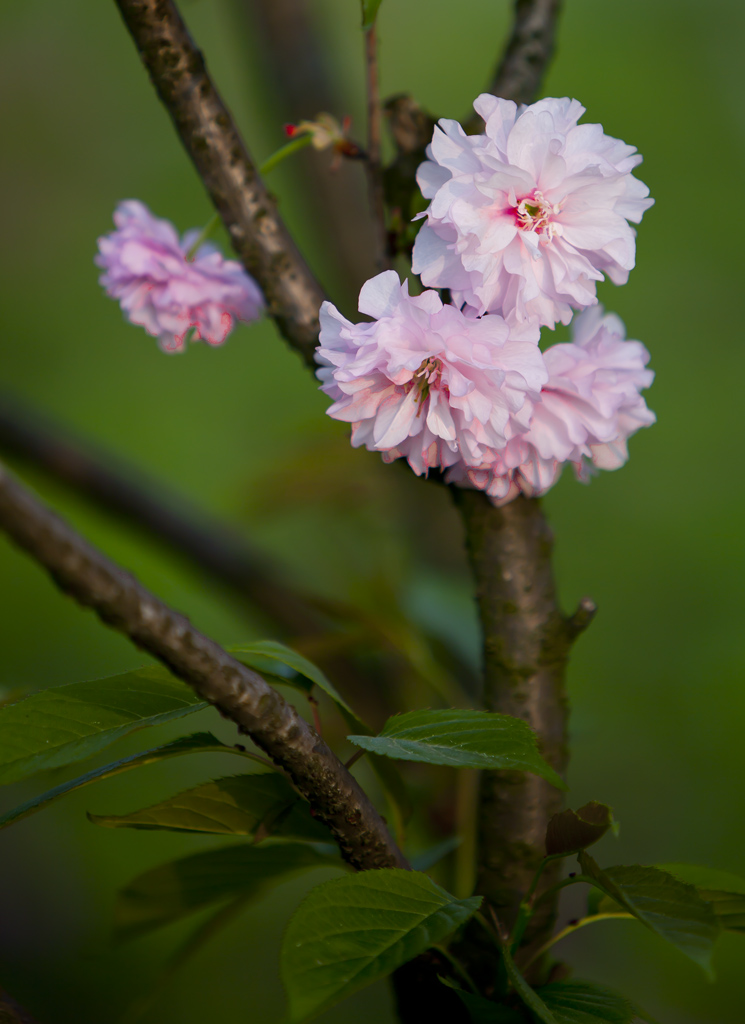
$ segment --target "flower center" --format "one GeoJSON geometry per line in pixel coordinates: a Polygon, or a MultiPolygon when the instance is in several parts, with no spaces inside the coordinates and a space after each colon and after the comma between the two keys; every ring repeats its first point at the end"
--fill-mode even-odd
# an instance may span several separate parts
{"type": "Polygon", "coordinates": [[[422,362],[414,374],[409,386],[417,389],[418,393],[417,400],[420,404],[419,413],[432,388],[441,388],[442,362],[438,357],[427,357],[422,362]]]}
{"type": "Polygon", "coordinates": [[[536,189],[529,195],[518,202],[514,200],[513,205],[517,226],[523,230],[532,231],[538,234],[545,234],[550,241],[555,235],[561,235],[561,225],[553,221],[552,217],[560,212],[562,205],[549,203],[540,190],[536,189]]]}

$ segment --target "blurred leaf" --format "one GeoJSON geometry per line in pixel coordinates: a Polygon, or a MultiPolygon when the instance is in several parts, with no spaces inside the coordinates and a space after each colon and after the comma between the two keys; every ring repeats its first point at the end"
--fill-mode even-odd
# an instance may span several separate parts
{"type": "Polygon", "coordinates": [[[538,993],[552,1013],[557,1024],[631,1024],[640,1014],[631,1002],[603,986],[577,980],[569,980],[550,984],[537,989],[538,993]]]}
{"type": "Polygon", "coordinates": [[[681,881],[695,886],[700,897],[711,904],[722,928],[739,932],[745,932],[745,880],[727,872],[700,866],[675,863],[658,865],[660,869],[666,871],[681,881]]]}
{"type": "Polygon", "coordinates": [[[543,759],[538,752],[535,735],[525,721],[507,715],[475,710],[427,710],[408,712],[389,718],[378,737],[348,736],[350,741],[363,748],[392,758],[459,767],[529,771],[541,776],[563,790],[567,788],[559,776],[543,759]]]}
{"type": "Polygon", "coordinates": [[[426,871],[460,846],[463,837],[457,836],[452,836],[410,858],[410,862],[413,869],[417,871],[426,871]]]}
{"type": "Polygon", "coordinates": [[[395,869],[380,869],[335,879],[313,889],[301,904],[288,925],[282,948],[282,975],[289,1002],[289,1021],[293,1024],[306,1020],[374,981],[390,974],[398,967],[444,939],[470,917],[480,907],[481,897],[457,900],[421,873],[395,869]]]}
{"type": "Polygon", "coordinates": [[[597,842],[614,825],[612,811],[608,805],[592,801],[575,811],[568,809],[556,814],[550,819],[547,829],[545,842],[547,855],[551,856],[575,853],[597,842]]]}
{"type": "Polygon", "coordinates": [[[277,773],[260,773],[226,777],[189,789],[150,807],[125,815],[100,815],[88,814],[89,820],[98,825],[111,828],[128,828],[236,835],[252,835],[263,826],[270,834],[297,840],[323,843],[331,841],[329,831],[311,815],[308,804],[297,795],[285,777],[277,773]]]}
{"type": "Polygon", "coordinates": [[[289,844],[255,846],[242,844],[201,852],[160,866],[141,874],[119,892],[115,909],[115,927],[119,938],[132,938],[176,920],[213,903],[256,896],[265,886],[307,870],[324,866],[343,867],[337,854],[305,843],[289,844]]]}
{"type": "MultiPolygon", "coordinates": [[[[334,701],[348,726],[366,735],[372,735],[372,731],[355,713],[320,669],[306,658],[281,643],[274,641],[263,641],[227,648],[239,661],[259,671],[265,670],[259,666],[266,664],[266,660],[288,667],[299,675],[293,677],[279,680],[308,693],[315,684],[334,701]]],[[[389,803],[397,838],[402,839],[405,824],[411,815],[411,805],[406,788],[396,768],[383,758],[370,756],[370,764],[378,777],[389,803]]]]}
{"type": "Polygon", "coordinates": [[[84,759],[138,728],[162,724],[206,708],[208,704],[200,699],[189,687],[157,665],[139,670],[89,682],[69,684],[40,691],[14,704],[0,707],[0,784],[10,783],[40,771],[65,765],[84,759]]]}
{"type": "Polygon", "coordinates": [[[519,997],[538,1018],[546,1024],[559,1024],[547,1006],[533,988],[532,989],[517,968],[512,957],[508,945],[503,945],[502,952],[505,969],[508,977],[519,997]]]}
{"type": "Polygon", "coordinates": [[[602,871],[590,856],[583,852],[579,858],[584,874],[592,878],[594,885],[648,927],[674,945],[709,972],[713,945],[720,932],[720,926],[710,905],[701,899],[694,887],[680,881],[668,873],[657,868],[637,865],[612,867],[602,871]]]}
{"type": "Polygon", "coordinates": [[[167,744],[122,759],[98,768],[54,788],[8,812],[0,818],[1,829],[45,807],[50,803],[70,792],[98,780],[114,776],[140,766],[153,763],[173,757],[198,752],[238,754],[243,757],[263,761],[249,752],[224,744],[210,733],[198,733],[179,738],[167,744]]]}
{"type": "Polygon", "coordinates": [[[362,25],[363,29],[369,29],[375,22],[380,5],[383,0],[361,0],[362,12],[362,25]]]}

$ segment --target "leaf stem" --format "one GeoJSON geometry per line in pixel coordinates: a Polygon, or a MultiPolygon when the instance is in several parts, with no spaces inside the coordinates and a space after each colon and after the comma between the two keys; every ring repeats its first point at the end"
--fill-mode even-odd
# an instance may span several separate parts
{"type": "Polygon", "coordinates": [[[199,234],[194,242],[190,247],[186,255],[186,260],[189,262],[193,261],[199,249],[206,240],[210,237],[220,224],[221,220],[220,216],[217,212],[207,223],[199,234]]]}
{"type": "Polygon", "coordinates": [[[446,959],[455,972],[468,986],[471,991],[475,994],[479,994],[478,990],[466,969],[444,946],[437,944],[432,947],[446,959]]]}
{"type": "Polygon", "coordinates": [[[633,919],[634,915],[626,912],[609,912],[590,916],[581,919],[566,927],[541,946],[524,966],[523,970],[526,971],[532,964],[546,953],[554,945],[564,938],[585,926],[602,920],[615,919],[633,919]]]}
{"type": "Polygon", "coordinates": [[[311,143],[312,139],[312,135],[308,133],[293,139],[275,152],[260,166],[259,173],[263,176],[270,172],[287,157],[311,143]]]}

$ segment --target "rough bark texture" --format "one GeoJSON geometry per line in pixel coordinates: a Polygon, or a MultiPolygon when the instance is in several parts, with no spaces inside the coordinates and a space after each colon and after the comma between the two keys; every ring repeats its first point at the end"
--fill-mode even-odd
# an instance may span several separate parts
{"type": "Polygon", "coordinates": [[[300,353],[310,367],[315,367],[313,355],[319,332],[318,313],[324,295],[279,216],[274,199],[267,192],[230,115],[206,69],[203,56],[193,42],[172,0],[115,0],[159,96],[169,112],[178,133],[230,235],[235,248],[249,272],[255,277],[264,292],[270,313],[286,340],[300,353]]]}
{"type": "MultiPolygon", "coordinates": [[[[484,708],[524,719],[538,735],[545,759],[563,775],[568,758],[566,743],[567,707],[564,678],[568,650],[577,630],[573,620],[564,619],[558,608],[551,565],[552,535],[537,500],[519,497],[501,509],[494,507],[480,491],[454,491],[465,524],[468,552],[475,578],[477,600],[484,637],[484,708]]],[[[504,925],[511,926],[515,911],[545,853],[544,840],[548,818],[562,808],[562,793],[532,773],[483,772],[479,799],[477,891],[486,897],[504,925]]],[[[546,901],[544,913],[535,917],[526,936],[526,945],[552,927],[554,908],[546,901]]],[[[543,887],[555,880],[550,869],[544,874],[543,887]]]]}
{"type": "Polygon", "coordinates": [[[101,620],[127,636],[135,645],[153,655],[232,721],[289,774],[298,792],[310,802],[316,816],[328,826],[346,861],[358,869],[408,866],[376,810],[356,781],[316,733],[281,696],[256,673],[242,665],[208,637],[196,630],[186,617],[174,611],[139,584],[137,580],[89,544],[0,466],[0,527],[50,573],[58,586],[81,604],[94,610],[101,620]]]}

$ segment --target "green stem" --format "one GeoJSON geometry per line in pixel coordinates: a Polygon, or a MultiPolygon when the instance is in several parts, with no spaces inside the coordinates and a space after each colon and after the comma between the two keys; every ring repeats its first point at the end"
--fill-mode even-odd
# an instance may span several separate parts
{"type": "Polygon", "coordinates": [[[547,889],[534,901],[534,908],[545,900],[549,900],[562,889],[569,886],[580,883],[595,885],[595,881],[590,877],[582,874],[577,874],[572,877],[566,878],[547,889]]]}
{"type": "Polygon", "coordinates": [[[308,133],[292,140],[274,153],[260,166],[259,172],[262,176],[268,173],[287,157],[309,144],[312,140],[312,135],[308,133]]]}
{"type": "Polygon", "coordinates": [[[568,926],[554,936],[548,941],[535,953],[524,967],[522,971],[525,971],[537,960],[541,957],[554,945],[561,940],[584,926],[603,920],[614,919],[633,919],[634,915],[626,912],[609,912],[586,917],[581,919],[575,923],[568,926]]]}
{"type": "Polygon", "coordinates": [[[476,986],[465,968],[444,946],[438,944],[431,947],[440,953],[448,962],[456,973],[468,986],[471,991],[475,994],[479,994],[476,986]]]}
{"type": "Polygon", "coordinates": [[[519,947],[533,912],[533,897],[545,868],[552,861],[562,858],[564,854],[547,855],[539,864],[529,888],[519,906],[510,944],[513,955],[519,947]]]}
{"type": "Polygon", "coordinates": [[[221,217],[217,212],[207,223],[189,249],[186,255],[186,260],[190,262],[193,260],[197,252],[201,246],[211,235],[220,223],[221,217]]]}

